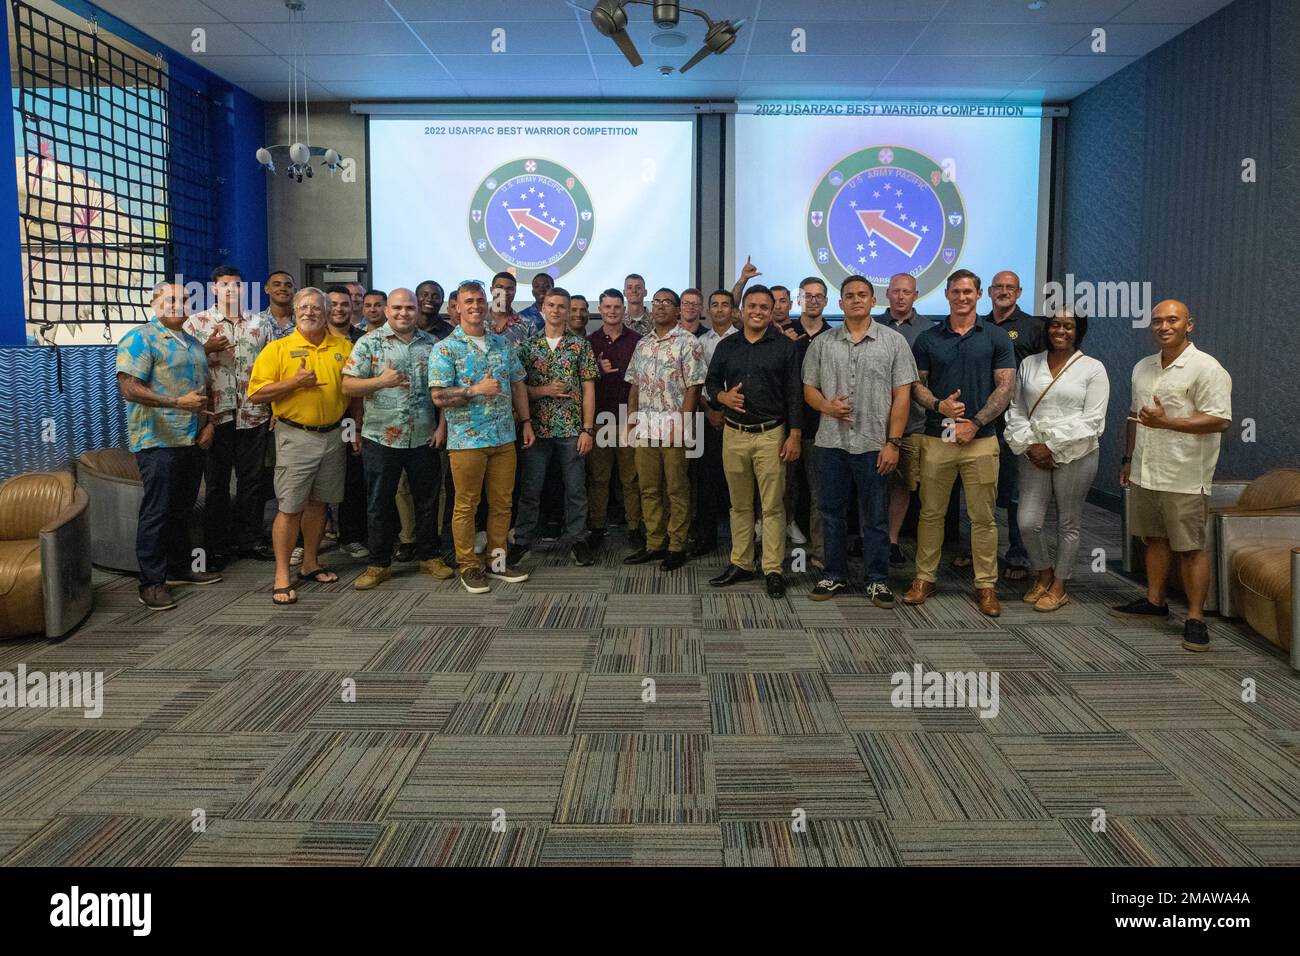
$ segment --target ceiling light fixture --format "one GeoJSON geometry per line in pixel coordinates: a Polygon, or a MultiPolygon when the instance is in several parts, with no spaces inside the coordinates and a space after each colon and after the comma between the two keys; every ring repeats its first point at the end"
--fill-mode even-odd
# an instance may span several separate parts
{"type": "Polygon", "coordinates": [[[289,10],[290,60],[289,93],[289,137],[292,143],[260,147],[255,153],[257,161],[271,173],[276,173],[275,158],[287,159],[286,172],[290,179],[299,183],[313,177],[312,157],[322,157],[324,166],[329,169],[331,176],[341,168],[342,158],[334,148],[311,145],[309,107],[303,36],[303,25],[305,21],[305,0],[285,0],[285,6],[289,10]],[[299,116],[299,97],[301,97],[301,122],[299,116]],[[299,139],[300,130],[304,137],[299,139]]]}
{"type": "Polygon", "coordinates": [[[625,7],[634,3],[652,7],[652,17],[657,26],[664,30],[672,30],[678,25],[682,11],[704,20],[707,26],[703,47],[677,71],[683,74],[711,54],[720,55],[733,45],[740,28],[747,22],[748,18],[732,23],[727,20],[713,21],[705,11],[682,7],[677,0],[598,0],[594,8],[589,9],[570,2],[570,6],[590,14],[592,24],[598,32],[612,39],[633,67],[639,66],[644,62],[627,31],[628,18],[625,7]]]}

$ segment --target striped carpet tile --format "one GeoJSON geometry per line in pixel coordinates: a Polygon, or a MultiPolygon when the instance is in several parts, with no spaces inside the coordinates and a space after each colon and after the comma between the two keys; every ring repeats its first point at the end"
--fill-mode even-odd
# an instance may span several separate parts
{"type": "Polygon", "coordinates": [[[942,732],[986,733],[986,721],[979,717],[975,709],[967,707],[918,708],[894,706],[892,696],[895,687],[889,674],[829,674],[824,678],[846,727],[849,731],[942,732]]]}
{"type": "Polygon", "coordinates": [[[643,677],[618,675],[590,675],[587,680],[574,731],[579,734],[606,732],[653,732],[708,733],[711,728],[707,680],[701,675],[655,675],[651,687],[645,686],[643,677]]]}
{"type": "Polygon", "coordinates": [[[588,594],[559,594],[549,593],[515,605],[508,618],[505,627],[515,629],[549,629],[593,631],[601,627],[605,610],[603,596],[588,594]]]}
{"type": "Polygon", "coordinates": [[[1157,670],[1156,666],[1144,657],[1113,638],[1104,629],[1093,626],[1070,626],[1054,622],[1050,625],[1035,625],[1016,628],[1014,632],[1048,662],[1051,668],[1063,672],[1090,673],[1130,672],[1148,672],[1157,670]]]}
{"type": "Polygon", "coordinates": [[[560,630],[545,626],[527,629],[499,628],[475,667],[478,671],[520,671],[533,672],[556,671],[588,671],[593,668],[600,639],[598,632],[586,631],[560,630]]]}
{"type": "Polygon", "coordinates": [[[1038,652],[1012,632],[1006,630],[957,636],[951,632],[930,630],[916,630],[907,634],[913,645],[934,670],[980,671],[1049,670],[1050,666],[1038,652]]]}
{"type": "Polygon", "coordinates": [[[366,861],[369,866],[496,867],[536,866],[541,862],[542,850],[547,831],[545,826],[510,824],[498,833],[487,820],[477,823],[428,823],[404,822],[388,825],[366,861]]]}
{"type": "Polygon", "coordinates": [[[1223,827],[1262,864],[1273,866],[1300,866],[1300,820],[1253,820],[1245,819],[1239,820],[1225,819],[1220,821],[1223,827]]]}
{"type": "Polygon", "coordinates": [[[1093,865],[1184,867],[1258,866],[1261,860],[1216,818],[1189,816],[1163,817],[1107,817],[1105,832],[1093,832],[1090,820],[1062,821],[1068,832],[1093,865]]]}
{"type": "Polygon", "coordinates": [[[779,601],[772,600],[764,593],[748,593],[737,591],[732,593],[705,593],[700,595],[705,630],[717,630],[731,632],[760,629],[791,631],[803,630],[798,616],[792,608],[788,597],[779,601]]]}
{"type": "Polygon", "coordinates": [[[805,831],[795,831],[789,821],[722,821],[724,865],[742,867],[842,867],[898,866],[902,861],[886,825],[879,819],[808,819],[805,831]]]}
{"type": "Polygon", "coordinates": [[[597,673],[622,674],[703,674],[705,670],[702,633],[699,628],[669,626],[625,627],[607,627],[602,629],[593,671],[597,673]]]}
{"type": "Polygon", "coordinates": [[[470,737],[434,736],[402,786],[387,815],[389,820],[456,820],[489,824],[495,811],[504,811],[507,824],[551,822],[572,747],[572,737],[470,737]]]}
{"type": "Polygon", "coordinates": [[[715,823],[717,819],[713,755],[708,734],[642,733],[601,733],[576,735],[555,812],[555,824],[626,824],[630,825],[715,823]]]}
{"type": "Polygon", "coordinates": [[[1105,732],[1113,729],[1050,672],[1036,671],[1006,671],[999,674],[999,705],[997,715],[982,720],[986,731],[992,735],[1077,734],[1105,732]]]}
{"type": "Polygon", "coordinates": [[[789,822],[798,810],[808,819],[855,818],[882,815],[883,807],[851,737],[824,735],[796,737],[715,737],[713,744],[720,820],[744,820],[763,819],[789,822]]]}
{"type": "Polygon", "coordinates": [[[1174,727],[1208,729],[1229,729],[1246,727],[1245,722],[1219,703],[1166,672],[1091,674],[1062,674],[1059,679],[1114,729],[1127,731],[1154,730],[1174,727]]]}
{"type": "Polygon", "coordinates": [[[498,629],[493,627],[457,626],[438,627],[424,626],[410,626],[398,630],[387,642],[377,649],[360,670],[389,673],[468,673],[475,669],[498,629]]]}
{"type": "Polygon", "coordinates": [[[392,636],[392,629],[372,629],[356,630],[327,627],[314,627],[280,640],[257,657],[249,666],[260,669],[290,671],[328,670],[350,673],[364,666],[392,636]]]}
{"type": "Polygon", "coordinates": [[[1214,806],[1219,813],[1235,817],[1286,818],[1300,816],[1300,762],[1252,733],[1234,730],[1208,732],[1164,731],[1131,734],[1140,745],[1172,770],[1189,787],[1214,806]]]}
{"type": "Polygon", "coordinates": [[[603,624],[607,628],[646,627],[661,627],[666,626],[696,628],[702,627],[701,598],[697,596],[679,595],[635,595],[611,594],[605,597],[603,624]]]}
{"type": "Polygon", "coordinates": [[[553,826],[547,832],[540,863],[544,866],[711,866],[720,866],[723,862],[721,833],[717,825],[687,826],[553,826]]]}
{"type": "Polygon", "coordinates": [[[352,823],[381,820],[416,764],[430,735],[408,732],[327,731],[305,733],[271,769],[267,771],[225,817],[229,818],[286,821],[328,820],[352,823]]]}
{"type": "Polygon", "coordinates": [[[451,711],[442,733],[452,735],[558,735],[571,733],[587,675],[571,673],[521,673],[479,672],[472,677],[461,700],[451,711]]]}
{"type": "Polygon", "coordinates": [[[1088,860],[1056,821],[1017,820],[1011,821],[933,821],[922,824],[890,822],[889,828],[904,866],[960,866],[983,867],[1006,866],[1057,866],[1086,865],[1088,860]]]}
{"type": "Polygon", "coordinates": [[[926,734],[861,733],[853,736],[889,820],[1028,820],[1048,818],[1048,812],[987,736],[978,734],[926,734]]]}
{"type": "Polygon", "coordinates": [[[780,735],[839,734],[845,730],[824,676],[816,671],[751,673],[709,673],[709,682],[714,734],[780,735]]]}
{"type": "Polygon", "coordinates": [[[732,632],[707,630],[703,632],[704,651],[709,671],[786,671],[819,670],[820,663],[808,637],[802,630],[789,631],[773,630],[732,632]]]}
{"type": "Polygon", "coordinates": [[[383,825],[376,823],[360,823],[257,821],[219,819],[208,823],[206,829],[176,862],[181,866],[359,866],[366,862],[384,831],[383,825]]]}
{"type": "Polygon", "coordinates": [[[77,867],[100,866],[172,866],[198,838],[188,814],[182,817],[150,819],[132,816],[80,815],[64,816],[52,821],[29,837],[4,860],[6,866],[64,866],[77,867]]]}
{"type": "Polygon", "coordinates": [[[239,671],[249,666],[253,660],[282,640],[300,633],[293,625],[278,623],[258,624],[225,623],[202,625],[160,647],[155,654],[140,666],[153,670],[182,670],[239,671]]]}
{"type": "Polygon", "coordinates": [[[920,660],[917,650],[907,638],[904,629],[898,627],[846,628],[818,628],[809,631],[809,638],[820,669],[826,674],[891,674],[900,670],[910,671],[914,663],[920,660]]]}
{"type": "Polygon", "coordinates": [[[421,674],[382,674],[359,672],[354,675],[355,694],[333,696],[312,716],[307,725],[309,730],[374,730],[436,732],[445,724],[446,713],[422,706],[416,714],[416,705],[430,684],[430,676],[421,674]]]}
{"type": "Polygon", "coordinates": [[[1176,671],[1175,676],[1231,711],[1252,727],[1263,730],[1300,730],[1300,695],[1295,694],[1296,676],[1246,667],[1226,669],[1216,668],[1187,668],[1176,671]],[[1253,699],[1248,702],[1242,699],[1248,681],[1252,683],[1253,699]]]}
{"type": "Polygon", "coordinates": [[[343,693],[343,679],[352,676],[344,671],[293,671],[251,670],[244,673],[239,681],[230,683],[173,726],[173,730],[199,732],[250,732],[291,733],[303,730],[316,712],[343,693]]]}

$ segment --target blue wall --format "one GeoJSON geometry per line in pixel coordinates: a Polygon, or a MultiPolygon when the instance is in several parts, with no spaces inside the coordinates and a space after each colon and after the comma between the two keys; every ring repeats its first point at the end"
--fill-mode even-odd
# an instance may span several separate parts
{"type": "MultiPolygon", "coordinates": [[[[1168,297],[1186,301],[1198,322],[1193,338],[1198,347],[1216,357],[1232,375],[1234,424],[1223,436],[1219,478],[1252,478],[1271,467],[1300,464],[1300,424],[1285,397],[1287,384],[1300,376],[1300,325],[1291,305],[1300,268],[1300,168],[1296,168],[1300,138],[1300,25],[1288,0],[1238,0],[1072,102],[1059,158],[1063,163],[1062,222],[1052,279],[1072,273],[1077,281],[1151,281],[1154,303],[1168,297]],[[1257,182],[1242,183],[1242,160],[1256,160],[1257,182]],[[1242,419],[1256,421],[1256,442],[1243,442],[1242,419]]],[[[1111,380],[1111,404],[1096,491],[1116,496],[1133,364],[1156,349],[1148,329],[1134,329],[1125,318],[1092,321],[1084,349],[1107,364],[1111,380]]]]}

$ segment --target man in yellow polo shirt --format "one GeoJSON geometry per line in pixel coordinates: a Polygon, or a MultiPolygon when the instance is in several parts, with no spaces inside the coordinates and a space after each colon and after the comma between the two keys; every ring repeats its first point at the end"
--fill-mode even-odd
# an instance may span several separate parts
{"type": "Polygon", "coordinates": [[[323,533],[327,505],[343,500],[346,462],[345,438],[360,447],[359,425],[344,433],[340,427],[351,406],[352,421],[360,422],[359,399],[351,400],[342,392],[342,370],[351,352],[350,339],[333,334],[327,327],[325,294],[311,286],[298,291],[293,298],[296,331],[267,345],[254,362],[248,389],[251,401],[270,404],[277,423],[274,432],[276,455],[274,486],[279,509],[272,530],[276,562],[273,600],[278,606],[297,603],[297,593],[290,581],[290,557],[301,531],[303,542],[303,558],[297,582],[333,583],[339,576],[319,564],[318,549],[323,533]]]}

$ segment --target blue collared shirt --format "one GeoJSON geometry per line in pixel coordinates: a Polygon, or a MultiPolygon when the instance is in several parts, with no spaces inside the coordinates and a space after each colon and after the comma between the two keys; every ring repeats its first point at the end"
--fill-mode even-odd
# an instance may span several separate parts
{"type": "MultiPolygon", "coordinates": [[[[919,335],[912,348],[919,373],[928,373],[927,386],[933,395],[941,401],[960,389],[960,400],[965,406],[965,418],[969,420],[985,406],[996,387],[994,372],[998,369],[1016,370],[1016,360],[1012,341],[1004,330],[979,318],[965,334],[961,335],[952,330],[949,316],[919,335]]],[[[925,433],[933,437],[943,437],[943,416],[927,409],[925,433]]],[[[989,422],[977,430],[977,439],[995,435],[995,422],[989,422]]]]}
{"type": "Polygon", "coordinates": [[[490,372],[501,385],[500,394],[489,397],[473,397],[464,407],[443,409],[448,426],[448,450],[489,448],[513,442],[515,435],[511,384],[523,380],[525,375],[516,346],[505,337],[485,329],[484,349],[475,344],[460,326],[451,335],[435,344],[428,358],[428,387],[433,388],[468,387],[480,382],[490,372]]]}

